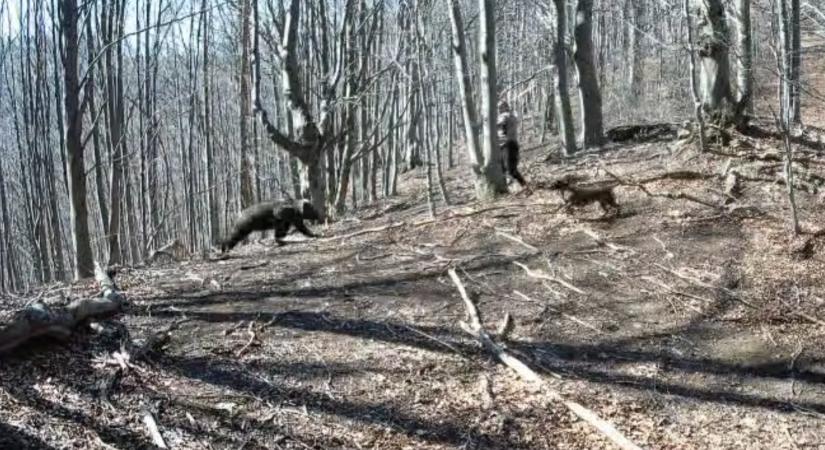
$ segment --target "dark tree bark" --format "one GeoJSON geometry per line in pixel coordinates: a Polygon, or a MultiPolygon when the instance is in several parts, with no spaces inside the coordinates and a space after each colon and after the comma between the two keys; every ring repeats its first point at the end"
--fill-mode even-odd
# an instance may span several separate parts
{"type": "Polygon", "coordinates": [[[582,141],[584,147],[601,145],[604,141],[601,93],[599,87],[595,68],[592,38],[592,18],[593,0],[577,0],[574,33],[575,44],[574,57],[579,83],[580,113],[582,118],[582,141]]]}
{"type": "Polygon", "coordinates": [[[63,38],[64,104],[66,123],[66,142],[68,163],[70,202],[70,217],[72,225],[72,238],[75,251],[75,279],[87,278],[93,275],[94,264],[89,235],[84,158],[84,151],[82,143],[82,113],[79,100],[80,90],[78,72],[78,11],[77,0],[62,0],[60,4],[60,21],[63,38]]]}

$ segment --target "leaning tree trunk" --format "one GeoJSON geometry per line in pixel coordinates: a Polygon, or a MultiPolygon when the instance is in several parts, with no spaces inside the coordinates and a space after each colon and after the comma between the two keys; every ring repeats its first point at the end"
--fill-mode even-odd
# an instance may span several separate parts
{"type": "Polygon", "coordinates": [[[592,18],[593,0],[578,0],[576,7],[576,12],[574,34],[575,44],[574,59],[578,75],[579,86],[580,112],[582,119],[582,141],[584,147],[601,145],[604,141],[602,107],[602,99],[598,84],[594,61],[592,37],[592,18]]]}
{"type": "Polygon", "coordinates": [[[569,95],[567,75],[566,36],[567,25],[566,20],[566,10],[564,0],[554,0],[556,15],[556,39],[554,45],[554,64],[556,73],[555,80],[557,125],[562,143],[563,156],[572,156],[576,151],[576,145],[573,126],[572,114],[569,95]]]}
{"type": "Polygon", "coordinates": [[[72,225],[72,238],[75,251],[75,279],[87,278],[93,274],[94,264],[89,234],[88,219],[88,210],[86,196],[86,179],[82,138],[82,114],[79,99],[78,54],[78,11],[77,0],[64,0],[59,3],[60,18],[64,44],[62,64],[64,69],[64,103],[66,122],[66,142],[68,161],[70,204],[70,218],[72,225]]]}
{"type": "Polygon", "coordinates": [[[733,123],[737,123],[739,118],[733,108],[734,104],[730,84],[730,74],[728,48],[729,42],[729,35],[724,6],[722,0],[696,0],[698,13],[698,22],[697,49],[700,59],[700,66],[699,89],[705,115],[708,121],[718,126],[723,126],[733,123]]]}

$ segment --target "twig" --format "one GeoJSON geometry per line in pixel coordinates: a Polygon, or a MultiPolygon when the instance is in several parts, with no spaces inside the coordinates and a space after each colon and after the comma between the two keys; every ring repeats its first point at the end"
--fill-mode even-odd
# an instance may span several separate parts
{"type": "Polygon", "coordinates": [[[457,354],[464,356],[459,350],[452,345],[436,337],[419,330],[413,327],[407,325],[403,325],[403,327],[417,334],[427,338],[451,350],[457,354]]]}
{"type": "Polygon", "coordinates": [[[236,356],[239,357],[243,355],[251,345],[256,341],[257,335],[254,326],[256,321],[250,321],[248,326],[247,331],[249,338],[245,345],[236,353],[236,356]]]}
{"type": "MultiPolygon", "coordinates": [[[[566,313],[562,311],[558,308],[554,306],[545,303],[544,306],[558,313],[564,317],[580,325],[592,330],[597,333],[602,334],[603,332],[599,329],[593,325],[582,320],[570,314],[566,313]]],[[[519,296],[528,301],[535,302],[532,298],[523,293],[519,291],[514,291],[514,295],[515,294],[519,296]]]]}
{"type": "Polygon", "coordinates": [[[538,248],[527,243],[518,237],[505,232],[500,230],[496,230],[496,234],[519,244],[532,251],[537,252],[541,252],[538,248]]]}
{"type": "Polygon", "coordinates": [[[745,300],[738,294],[730,289],[719,286],[715,286],[695,278],[696,277],[691,277],[660,264],[656,263],[653,265],[677,277],[708,289],[715,290],[720,290],[730,297],[751,308],[756,308],[756,306],[745,300]]]}
{"type": "MultiPolygon", "coordinates": [[[[678,295],[699,300],[708,304],[713,302],[709,299],[691,294],[677,290],[663,282],[652,277],[646,276],[641,278],[656,285],[666,290],[670,294],[678,295]]],[[[698,313],[702,312],[699,308],[686,304],[685,306],[690,309],[698,313]]]]}
{"type": "Polygon", "coordinates": [[[143,421],[146,426],[153,441],[156,446],[164,449],[168,448],[158,428],[157,422],[155,420],[153,416],[150,412],[146,411],[143,416],[143,421]]]}
{"type": "Polygon", "coordinates": [[[598,244],[609,248],[617,252],[625,251],[633,254],[637,253],[629,247],[621,246],[617,245],[609,242],[600,237],[596,232],[590,229],[586,228],[581,228],[578,230],[589,236],[598,244]]]}
{"type": "Polygon", "coordinates": [[[365,234],[374,233],[380,232],[402,227],[408,224],[405,222],[398,222],[383,226],[360,230],[355,232],[344,235],[334,236],[327,238],[318,239],[317,241],[345,240],[365,234]]]}
{"type": "Polygon", "coordinates": [[[681,192],[675,193],[670,192],[660,193],[651,193],[644,184],[638,182],[628,181],[609,171],[603,166],[600,167],[611,177],[615,179],[620,185],[634,187],[639,189],[648,196],[651,197],[666,198],[674,200],[687,200],[693,202],[718,210],[719,206],[708,201],[699,198],[692,195],[681,192]]]}
{"type": "Polygon", "coordinates": [[[525,271],[527,275],[533,278],[541,279],[551,281],[561,285],[571,290],[580,294],[585,295],[586,293],[582,290],[573,285],[568,282],[557,277],[552,276],[542,271],[536,270],[535,271],[531,269],[524,264],[514,260],[513,264],[519,266],[525,271]]]}
{"type": "Polygon", "coordinates": [[[449,274],[460,293],[470,318],[470,325],[466,325],[465,330],[481,341],[482,345],[494,354],[499,360],[517,373],[521,378],[530,383],[538,384],[551,399],[559,401],[573,413],[599,431],[621,449],[630,450],[641,450],[641,448],[628,439],[611,424],[577,402],[566,400],[557,392],[551,389],[543,378],[520,360],[507,353],[503,348],[492,340],[489,335],[481,326],[480,314],[474,303],[468,296],[464,287],[455,270],[451,267],[449,274]]]}

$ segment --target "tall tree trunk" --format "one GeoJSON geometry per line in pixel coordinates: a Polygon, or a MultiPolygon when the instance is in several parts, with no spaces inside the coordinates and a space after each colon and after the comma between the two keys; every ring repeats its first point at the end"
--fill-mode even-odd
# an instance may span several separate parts
{"type": "Polygon", "coordinates": [[[737,0],[736,6],[737,22],[737,35],[736,46],[737,54],[739,58],[737,68],[737,109],[742,114],[748,114],[752,106],[752,60],[751,17],[751,0],[737,0]]]}
{"type": "Polygon", "coordinates": [[[722,0],[695,0],[698,5],[698,19],[697,49],[700,59],[699,91],[705,114],[708,120],[718,126],[724,126],[738,121],[733,108],[734,104],[730,84],[730,74],[728,48],[729,42],[729,35],[724,6],[722,0]]]}
{"type": "Polygon", "coordinates": [[[93,257],[90,242],[88,223],[88,211],[86,199],[86,185],[82,136],[82,113],[79,100],[78,53],[79,42],[78,35],[78,13],[77,0],[64,0],[60,3],[60,14],[61,30],[63,35],[64,103],[66,122],[66,142],[69,168],[70,216],[72,224],[72,238],[75,251],[75,279],[87,278],[93,274],[93,257]]]}
{"type": "Polygon", "coordinates": [[[485,163],[483,170],[487,175],[480,184],[476,179],[476,193],[480,200],[493,200],[497,194],[506,192],[507,188],[500,160],[500,153],[497,140],[496,120],[497,116],[497,84],[495,35],[496,31],[495,25],[494,0],[479,0],[479,50],[481,74],[480,78],[481,104],[482,150],[485,163]]]}
{"type": "Polygon", "coordinates": [[[251,133],[252,129],[251,84],[251,66],[250,62],[251,30],[250,18],[251,14],[251,0],[241,0],[241,19],[240,23],[241,35],[240,90],[240,104],[241,115],[240,120],[241,160],[240,164],[241,190],[241,204],[244,209],[254,203],[254,197],[252,149],[251,133]]]}
{"type": "MultiPolygon", "coordinates": [[[[327,211],[325,182],[324,153],[329,145],[334,144],[334,136],[322,135],[321,130],[327,130],[326,123],[330,116],[328,107],[322,105],[321,126],[317,124],[306,100],[296,51],[298,24],[300,17],[300,0],[290,0],[289,9],[284,22],[284,37],[281,56],[283,61],[282,75],[283,89],[289,108],[296,139],[284,135],[269,119],[268,114],[260,103],[256,103],[256,108],[261,114],[261,118],[272,141],[300,160],[302,164],[300,171],[301,198],[309,199],[323,221],[326,217],[327,211]]],[[[339,64],[326,91],[333,92],[337,83],[341,68],[339,64]]],[[[346,24],[349,20],[345,7],[345,16],[342,21],[346,24]]]]}
{"type": "Polygon", "coordinates": [[[572,156],[576,151],[576,145],[569,94],[567,68],[566,35],[567,28],[566,11],[564,0],[553,0],[556,12],[556,37],[554,45],[555,87],[557,125],[562,143],[562,151],[564,156],[572,156]]]}
{"type": "Polygon", "coordinates": [[[790,73],[791,89],[790,100],[791,104],[790,115],[791,124],[800,124],[802,119],[801,114],[801,45],[800,0],[790,0],[790,25],[791,45],[790,62],[791,68],[790,73]]]}
{"type": "Polygon", "coordinates": [[[1,269],[5,271],[5,281],[2,287],[7,290],[16,290],[17,286],[17,278],[15,269],[17,266],[15,259],[16,255],[12,247],[12,224],[8,208],[8,199],[5,188],[6,184],[3,171],[2,163],[0,163],[0,219],[2,219],[3,231],[2,239],[0,239],[0,245],[2,249],[3,265],[1,269]]]}
{"type": "Polygon", "coordinates": [[[121,203],[124,199],[123,192],[123,185],[127,176],[126,169],[126,140],[123,132],[124,122],[124,108],[122,64],[122,45],[119,39],[123,32],[122,23],[125,5],[119,1],[114,1],[112,10],[108,11],[104,3],[102,23],[106,24],[104,45],[114,44],[114,49],[105,53],[106,68],[107,100],[106,104],[109,122],[109,130],[112,160],[110,191],[109,198],[111,202],[108,230],[109,258],[109,264],[119,264],[123,262],[121,236],[122,232],[121,221],[122,214],[121,203]]]}
{"type": "Polygon", "coordinates": [[[626,5],[625,11],[630,14],[630,20],[627,21],[628,30],[627,35],[630,41],[627,46],[630,53],[629,58],[630,63],[629,70],[630,101],[633,106],[638,105],[642,92],[642,86],[644,74],[643,60],[641,40],[643,35],[641,29],[642,24],[643,0],[629,0],[626,5]]]}
{"type": "Polygon", "coordinates": [[[219,211],[217,197],[217,180],[215,175],[214,150],[212,143],[212,107],[210,65],[210,55],[209,44],[211,25],[211,14],[208,10],[209,6],[209,0],[203,0],[201,5],[203,26],[202,30],[203,36],[203,66],[202,71],[204,115],[203,124],[204,143],[206,155],[207,185],[207,201],[209,213],[209,240],[211,244],[217,245],[221,237],[219,223],[219,211]]]}
{"type": "MultiPolygon", "coordinates": [[[[105,183],[103,171],[103,166],[104,162],[100,152],[101,146],[101,141],[99,129],[96,123],[92,123],[92,135],[93,157],[95,180],[95,193],[97,198],[101,224],[105,235],[108,235],[109,224],[108,223],[108,207],[105,194],[105,183]]],[[[87,105],[91,117],[96,118],[98,113],[97,111],[95,94],[96,72],[93,62],[96,52],[94,46],[94,38],[91,25],[92,21],[87,19],[86,23],[87,65],[87,80],[84,86],[84,101],[87,105]]]]}
{"type": "Polygon", "coordinates": [[[598,84],[594,61],[594,56],[592,40],[592,18],[593,0],[578,0],[576,8],[576,16],[574,32],[575,44],[574,58],[578,76],[580,105],[582,142],[584,147],[601,145],[604,141],[601,93],[598,84]]]}
{"type": "Polygon", "coordinates": [[[484,30],[479,39],[483,78],[483,96],[482,103],[484,108],[482,125],[484,129],[484,144],[480,143],[477,132],[478,124],[473,96],[472,80],[467,63],[467,49],[462,16],[458,0],[451,0],[450,13],[452,32],[454,66],[460,92],[464,122],[466,145],[471,168],[475,176],[474,180],[476,197],[481,200],[490,200],[498,194],[506,191],[506,185],[498,157],[499,152],[495,142],[495,97],[494,22],[492,4],[489,0],[480,0],[481,16],[480,26],[484,30]],[[496,160],[492,159],[495,154],[496,160]],[[487,60],[491,57],[492,61],[487,60]]]}
{"type": "Polygon", "coordinates": [[[790,0],[778,0],[779,12],[779,19],[778,17],[780,36],[780,62],[779,66],[780,72],[780,111],[783,127],[790,128],[793,118],[793,78],[792,57],[793,49],[791,12],[789,10],[789,4],[790,0]]]}
{"type": "Polygon", "coordinates": [[[692,23],[689,4],[689,0],[684,0],[683,6],[687,29],[687,40],[689,56],[690,84],[692,97],[694,104],[694,116],[699,128],[698,143],[700,153],[705,151],[705,127],[704,114],[696,74],[696,66],[695,49],[692,23]]]}

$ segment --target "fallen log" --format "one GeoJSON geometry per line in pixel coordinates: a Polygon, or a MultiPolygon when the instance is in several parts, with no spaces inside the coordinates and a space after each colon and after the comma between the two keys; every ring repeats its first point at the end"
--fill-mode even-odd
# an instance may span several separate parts
{"type": "Polygon", "coordinates": [[[626,437],[609,422],[601,418],[593,411],[576,402],[563,398],[561,394],[552,389],[540,375],[520,360],[507,352],[504,347],[494,341],[488,333],[483,329],[480,313],[472,299],[468,295],[464,286],[455,270],[451,268],[448,273],[463,299],[468,317],[468,323],[460,321],[460,327],[480,341],[484,348],[491,352],[504,364],[514,371],[525,381],[539,386],[552,399],[560,402],[574,414],[594,428],[618,447],[624,450],[641,450],[641,448],[626,437]]]}
{"type": "Polygon", "coordinates": [[[664,141],[675,140],[679,135],[680,130],[685,129],[678,124],[668,123],[655,123],[651,124],[642,124],[618,126],[607,130],[606,135],[609,140],[613,142],[626,142],[631,141],[641,143],[655,141],[664,141]]]}
{"type": "Polygon", "coordinates": [[[96,261],[95,266],[95,278],[101,289],[101,296],[76,300],[64,306],[49,306],[41,302],[37,302],[0,319],[0,353],[6,352],[17,347],[35,337],[45,336],[60,339],[65,339],[69,337],[77,326],[91,319],[98,319],[110,317],[122,311],[127,299],[118,291],[113,281],[104,269],[96,261]]]}

